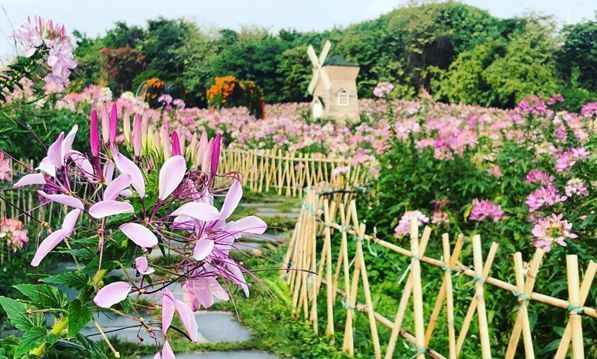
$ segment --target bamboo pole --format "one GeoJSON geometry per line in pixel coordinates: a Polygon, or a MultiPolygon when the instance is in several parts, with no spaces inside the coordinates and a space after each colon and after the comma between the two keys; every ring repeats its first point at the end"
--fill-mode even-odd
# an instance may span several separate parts
{"type": "Polygon", "coordinates": [[[481,240],[479,235],[475,235],[473,238],[473,255],[475,274],[475,297],[477,301],[477,315],[478,319],[482,354],[482,359],[491,359],[491,353],[489,336],[487,319],[485,305],[483,283],[484,279],[483,270],[483,261],[481,247],[481,240]]]}
{"type": "MultiPolygon", "coordinates": [[[[446,298],[447,323],[448,329],[449,355],[449,359],[456,359],[456,347],[454,321],[454,308],[452,286],[452,274],[450,268],[454,263],[454,261],[458,260],[459,248],[462,248],[463,237],[459,236],[454,253],[455,259],[450,253],[450,247],[448,234],[444,234],[442,237],[442,247],[445,264],[449,269],[444,271],[444,281],[441,285],[445,284],[445,291],[440,291],[440,293],[444,293],[446,298]]],[[[426,338],[426,344],[427,346],[430,340],[426,338]]],[[[431,326],[431,321],[428,328],[428,330],[431,326]]]]}
{"type": "MultiPolygon", "coordinates": [[[[444,276],[444,280],[440,288],[427,328],[425,336],[425,345],[428,346],[437,323],[442,308],[443,302],[446,297],[447,283],[446,276],[444,276]]],[[[464,242],[464,238],[463,235],[458,235],[454,250],[448,262],[446,260],[444,252],[444,264],[447,268],[441,268],[446,272],[448,272],[451,283],[452,268],[453,268],[457,265],[464,242]]],[[[442,244],[443,246],[444,236],[448,241],[448,253],[449,251],[449,238],[447,233],[442,236],[442,244]]]]}
{"type": "MultiPolygon", "coordinates": [[[[583,279],[580,290],[580,297],[579,306],[583,305],[587,298],[589,294],[593,280],[597,271],[597,263],[592,261],[591,261],[583,279]]],[[[556,359],[564,359],[568,351],[571,339],[572,331],[572,326],[570,322],[568,322],[561,341],[555,356],[553,357],[556,359]]]]}
{"type": "MultiPolygon", "coordinates": [[[[528,318],[527,301],[521,298],[520,301],[519,317],[521,317],[523,340],[526,359],[534,359],[535,357],[533,347],[530,324],[528,318]]],[[[523,264],[521,252],[514,253],[515,277],[519,293],[525,293],[525,285],[523,264]]]]}
{"type": "Polygon", "coordinates": [[[580,297],[578,271],[578,260],[576,255],[567,255],[566,258],[567,269],[568,289],[570,306],[569,311],[569,322],[571,326],[572,350],[572,359],[580,359],[584,358],[583,336],[582,327],[582,319],[579,314],[580,308],[580,297]]]}
{"type": "MultiPolygon", "coordinates": [[[[527,279],[521,290],[518,284],[518,279],[516,279],[517,283],[517,291],[520,300],[520,296],[528,297],[530,293],[532,293],[533,289],[544,252],[540,249],[537,249],[529,266],[527,273],[527,279]]],[[[527,307],[528,305],[527,300],[521,301],[521,308],[517,315],[505,357],[506,358],[510,359],[514,357],[519,341],[521,331],[524,325],[524,316],[527,311],[527,307]],[[522,304],[524,304],[524,309],[522,308],[522,304]]],[[[522,258],[520,253],[518,254],[522,263],[522,258]]],[[[515,274],[519,274],[518,273],[515,266],[515,274]]],[[[527,334],[530,337],[530,328],[527,334]]],[[[525,344],[525,351],[530,350],[526,348],[526,342],[525,344]]],[[[530,351],[532,351],[532,340],[531,343],[531,347],[530,351]]],[[[515,253],[515,262],[517,257],[515,253]]],[[[527,317],[527,323],[528,321],[528,315],[527,317]]]]}
{"type": "MultiPolygon", "coordinates": [[[[326,336],[334,336],[334,315],[333,311],[334,289],[334,284],[326,286],[327,292],[327,317],[326,336]]],[[[329,283],[333,283],[332,274],[332,258],[331,235],[331,231],[330,227],[326,226],[325,231],[325,236],[324,249],[328,254],[326,258],[326,281],[329,283]]],[[[329,201],[326,199],[324,202],[324,218],[327,224],[331,222],[329,201]]]]}
{"type": "MultiPolygon", "coordinates": [[[[393,327],[386,351],[385,359],[389,359],[393,357],[398,335],[401,329],[403,319],[412,294],[413,282],[412,266],[409,266],[411,271],[408,276],[407,280],[405,284],[393,324],[394,328],[393,327]]],[[[419,248],[419,256],[423,256],[431,233],[431,227],[425,227],[419,248]]]]}
{"type": "Polygon", "coordinates": [[[421,281],[421,271],[419,257],[418,221],[413,215],[410,224],[411,250],[413,252],[411,266],[411,272],[413,276],[413,305],[415,328],[416,349],[417,353],[416,357],[419,359],[424,359],[426,350],[424,341],[425,329],[424,324],[423,301],[421,281]]]}

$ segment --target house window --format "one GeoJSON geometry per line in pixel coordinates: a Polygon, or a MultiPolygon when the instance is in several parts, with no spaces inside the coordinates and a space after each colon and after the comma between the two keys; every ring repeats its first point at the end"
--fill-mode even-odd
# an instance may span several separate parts
{"type": "Polygon", "coordinates": [[[349,106],[349,101],[350,97],[347,91],[342,90],[342,91],[338,93],[337,98],[337,102],[338,106],[349,106]]]}

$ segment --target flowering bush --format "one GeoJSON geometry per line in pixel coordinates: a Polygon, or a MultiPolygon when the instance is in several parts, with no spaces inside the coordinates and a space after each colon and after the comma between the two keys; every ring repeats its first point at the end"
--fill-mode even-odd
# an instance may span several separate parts
{"type": "Polygon", "coordinates": [[[15,252],[25,246],[29,240],[26,230],[23,223],[17,219],[4,217],[0,222],[0,252],[5,245],[10,251],[15,252]]]}
{"type": "Polygon", "coordinates": [[[490,238],[497,237],[512,250],[532,250],[535,246],[549,252],[554,246],[579,245],[594,237],[595,206],[590,200],[595,188],[594,180],[597,170],[592,150],[595,146],[594,137],[595,116],[589,109],[577,114],[552,110],[563,99],[558,94],[546,102],[538,98],[526,98],[514,111],[497,113],[473,114],[458,114],[446,112],[439,117],[423,105],[418,110],[395,121],[393,127],[394,136],[390,150],[380,156],[381,173],[375,183],[370,216],[379,228],[396,228],[396,233],[402,233],[400,223],[414,211],[425,217],[431,215],[433,223],[441,224],[446,230],[477,231],[490,238]],[[438,207],[438,200],[445,203],[438,207]]]}
{"type": "Polygon", "coordinates": [[[252,81],[238,81],[234,76],[215,77],[215,83],[207,91],[207,98],[209,106],[217,109],[224,108],[243,106],[247,108],[249,112],[257,118],[262,118],[264,115],[264,104],[263,93],[259,87],[252,81]]]}
{"type": "MultiPolygon", "coordinates": [[[[15,351],[15,358],[27,354],[42,355],[58,343],[78,343],[74,346],[87,357],[96,355],[95,350],[79,332],[91,320],[99,327],[92,315],[96,309],[120,308],[111,312],[122,314],[141,311],[141,304],[135,300],[155,296],[161,299],[161,322],[159,326],[145,321],[137,314],[140,330],[145,330],[162,348],[156,357],[174,358],[167,336],[176,311],[188,336],[193,342],[198,340],[198,332],[193,311],[212,306],[214,299],[227,300],[229,296],[219,281],[229,280],[249,296],[249,287],[244,275],[245,269],[229,255],[237,239],[243,235],[259,235],[265,231],[267,224],[253,215],[234,221],[228,220],[242,197],[242,186],[232,173],[228,175],[232,182],[220,210],[215,207],[215,194],[221,192],[214,183],[218,168],[221,137],[217,136],[200,149],[201,164],[190,168],[182,155],[176,132],[171,133],[171,151],[159,169],[153,160],[145,161],[137,155],[132,161],[119,147],[116,141],[118,126],[117,107],[114,103],[108,114],[107,130],[100,135],[97,113],[93,110],[90,117],[90,154],[86,155],[72,148],[78,129],[75,125],[68,134],[61,133],[47,149],[47,153],[35,171],[20,178],[13,187],[37,186],[40,203],[53,202],[70,209],[59,228],[47,228],[47,235],[39,245],[30,265],[37,267],[52,252],[64,245],[77,265],[77,270],[42,277],[39,284],[25,284],[14,286],[26,298],[22,301],[0,296],[0,303],[11,321],[29,340],[21,340],[15,351]],[[149,254],[156,251],[176,253],[177,262],[167,265],[155,264],[149,254]],[[69,302],[64,294],[55,285],[61,284],[79,291],[79,296],[69,302]],[[177,283],[182,283],[184,296],[178,299],[168,288],[177,283]],[[46,328],[48,320],[53,322],[49,333],[46,328]],[[114,270],[123,271],[119,279],[114,270]]],[[[11,241],[23,241],[22,227],[10,228],[11,241]]]]}

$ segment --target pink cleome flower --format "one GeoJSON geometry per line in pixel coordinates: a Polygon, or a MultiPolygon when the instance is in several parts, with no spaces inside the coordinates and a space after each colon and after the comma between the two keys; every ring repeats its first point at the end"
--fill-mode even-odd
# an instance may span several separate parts
{"type": "Polygon", "coordinates": [[[12,168],[9,159],[5,159],[4,154],[3,152],[0,152],[0,180],[8,181],[12,181],[12,168]]]}
{"type": "Polygon", "coordinates": [[[580,197],[584,197],[588,195],[588,190],[585,183],[582,179],[577,178],[573,178],[568,181],[565,188],[565,192],[568,197],[572,197],[575,196],[580,197]]]}
{"type": "Polygon", "coordinates": [[[527,174],[526,179],[527,183],[538,183],[542,185],[552,185],[554,180],[554,177],[548,173],[539,169],[534,169],[527,174]]]}
{"type": "Polygon", "coordinates": [[[419,227],[424,224],[429,223],[429,218],[422,213],[422,212],[418,210],[413,211],[407,211],[401,218],[397,226],[394,231],[394,237],[400,239],[409,234],[410,232],[410,223],[412,218],[416,218],[419,227]]]}
{"type": "Polygon", "coordinates": [[[0,240],[5,239],[9,248],[14,252],[24,247],[29,239],[27,235],[27,231],[24,227],[24,224],[20,221],[14,218],[8,218],[4,217],[0,223],[0,240]]]}
{"type": "Polygon", "coordinates": [[[552,206],[557,203],[563,202],[568,198],[565,196],[561,196],[553,185],[549,184],[549,185],[539,188],[534,191],[527,197],[526,202],[530,212],[533,212],[544,206],[548,207],[552,206]]]}
{"type": "Polygon", "coordinates": [[[473,199],[472,204],[473,205],[469,219],[475,221],[482,221],[488,218],[496,222],[505,217],[504,213],[500,205],[496,205],[496,204],[489,200],[483,200],[473,199]]]}
{"type": "Polygon", "coordinates": [[[563,215],[552,214],[551,216],[539,219],[533,228],[532,233],[535,238],[535,242],[534,243],[536,247],[541,249],[546,252],[549,252],[554,242],[562,246],[566,246],[565,238],[573,239],[578,238],[576,234],[572,233],[572,224],[565,220],[563,220],[563,215]]]}

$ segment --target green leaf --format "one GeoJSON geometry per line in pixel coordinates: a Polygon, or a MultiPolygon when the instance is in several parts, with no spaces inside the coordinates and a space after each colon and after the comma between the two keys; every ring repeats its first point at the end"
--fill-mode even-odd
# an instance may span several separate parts
{"type": "Polygon", "coordinates": [[[80,271],[75,271],[73,272],[66,272],[54,275],[40,279],[41,282],[50,284],[61,285],[65,285],[72,288],[79,289],[84,288],[87,284],[89,279],[87,275],[80,271]]]}
{"type": "Polygon", "coordinates": [[[13,286],[16,289],[31,300],[35,305],[41,308],[62,308],[66,306],[67,302],[66,295],[57,288],[45,285],[21,284],[13,286]]]}
{"type": "Polygon", "coordinates": [[[91,310],[86,306],[78,299],[76,299],[70,303],[68,307],[68,336],[71,337],[76,336],[80,330],[84,328],[87,323],[91,320],[93,314],[91,310]]]}
{"type": "Polygon", "coordinates": [[[32,327],[36,326],[35,323],[43,322],[43,318],[39,315],[29,316],[27,313],[27,307],[25,304],[13,299],[1,296],[0,297],[0,304],[6,313],[8,318],[13,325],[18,329],[22,331],[26,331],[32,327]]]}
{"type": "Polygon", "coordinates": [[[17,348],[15,352],[15,359],[27,353],[41,344],[44,343],[47,335],[47,329],[43,327],[32,327],[24,333],[17,348]]]}

